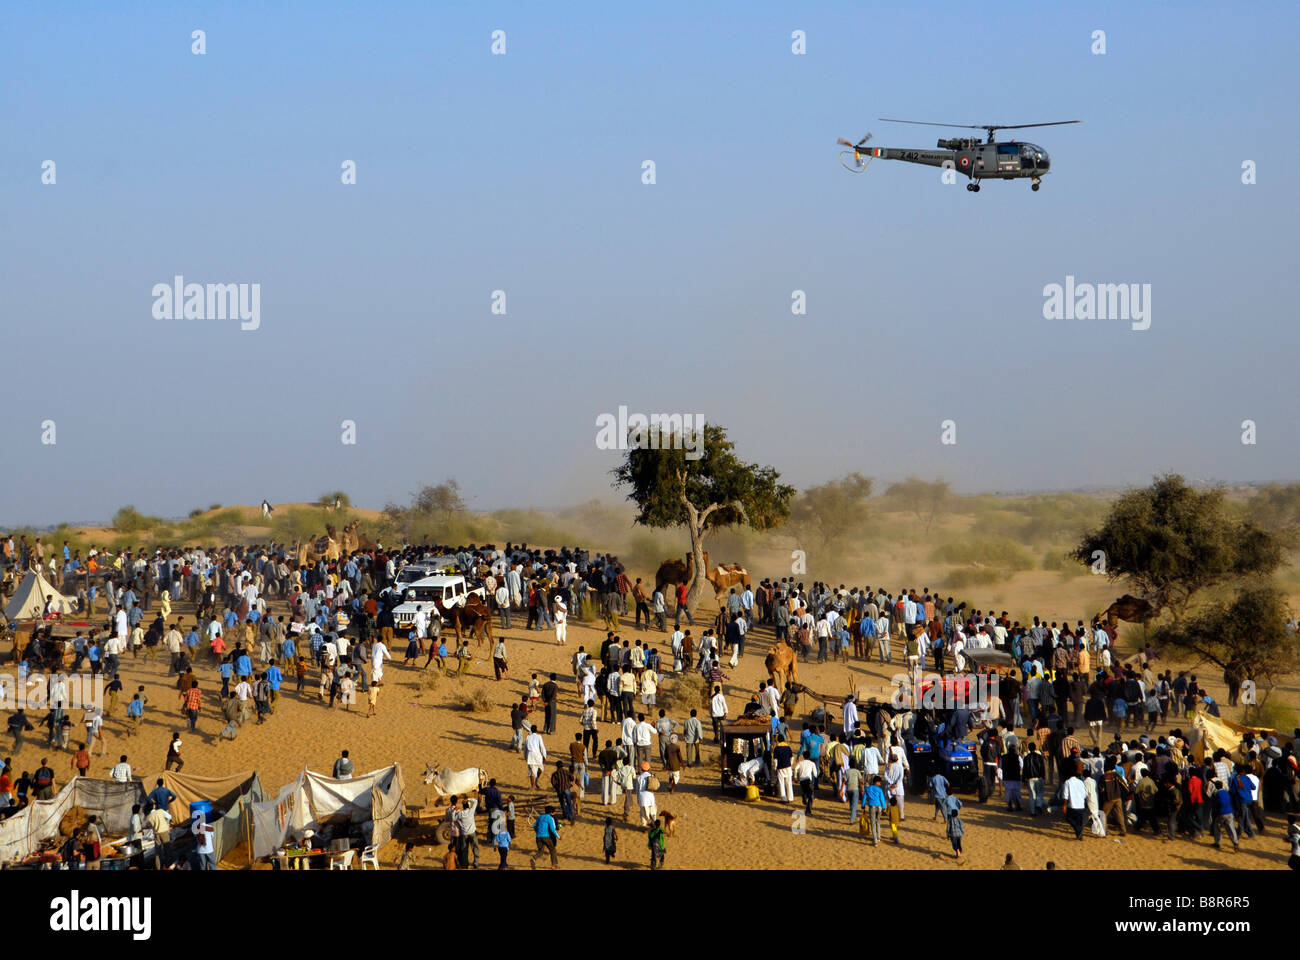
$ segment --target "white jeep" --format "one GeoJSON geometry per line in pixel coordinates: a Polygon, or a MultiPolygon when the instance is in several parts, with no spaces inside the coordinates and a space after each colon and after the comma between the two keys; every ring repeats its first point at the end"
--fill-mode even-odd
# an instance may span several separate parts
{"type": "Polygon", "coordinates": [[[423,578],[406,585],[402,590],[403,600],[394,610],[395,627],[400,630],[410,630],[414,624],[417,608],[422,608],[432,624],[435,620],[441,620],[447,609],[462,606],[471,594],[485,600],[485,588],[481,586],[470,586],[462,574],[440,574],[423,578]]]}

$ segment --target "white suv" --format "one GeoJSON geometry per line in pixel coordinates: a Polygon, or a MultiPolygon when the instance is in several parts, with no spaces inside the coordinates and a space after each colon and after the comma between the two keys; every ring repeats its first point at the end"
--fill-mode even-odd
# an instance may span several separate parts
{"type": "Polygon", "coordinates": [[[485,600],[485,590],[483,586],[470,587],[463,575],[442,575],[426,576],[407,585],[402,589],[403,602],[393,609],[396,629],[411,629],[418,608],[422,608],[432,621],[435,616],[441,619],[445,610],[463,605],[470,594],[485,600]]]}

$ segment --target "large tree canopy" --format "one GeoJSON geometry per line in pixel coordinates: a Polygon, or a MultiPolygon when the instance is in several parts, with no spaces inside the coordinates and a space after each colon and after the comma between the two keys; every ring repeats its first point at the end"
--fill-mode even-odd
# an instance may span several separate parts
{"type": "Polygon", "coordinates": [[[885,494],[885,498],[892,501],[901,509],[912,512],[918,519],[925,522],[925,528],[928,532],[934,520],[950,508],[953,500],[950,484],[946,481],[939,480],[928,482],[915,477],[908,478],[890,485],[885,494]]]}
{"type": "Polygon", "coordinates": [[[1300,637],[1287,624],[1289,614],[1283,593],[1272,584],[1254,583],[1244,588],[1230,601],[1221,601],[1208,605],[1187,619],[1160,627],[1153,636],[1156,642],[1184,650],[1226,669],[1233,660],[1241,665],[1243,677],[1252,680],[1268,694],[1278,679],[1292,672],[1300,663],[1300,637]]]}
{"type": "Polygon", "coordinates": [[[863,531],[868,517],[868,503],[873,487],[873,480],[856,471],[839,479],[806,489],[794,501],[791,510],[791,523],[797,527],[800,535],[816,542],[825,550],[863,531]]]}
{"type": "Polygon", "coordinates": [[[744,462],[737,457],[723,427],[706,424],[702,454],[697,457],[666,437],[657,450],[634,445],[614,474],[613,486],[627,489],[627,496],[637,507],[636,523],[657,528],[686,527],[690,536],[695,572],[688,594],[688,604],[695,606],[706,583],[702,542],[711,531],[740,523],[760,531],[781,525],[788,516],[795,488],[779,482],[779,474],[774,468],[744,462]]]}
{"type": "Polygon", "coordinates": [[[1124,494],[1113,506],[1101,526],[1085,534],[1071,555],[1083,564],[1093,565],[1102,553],[1108,579],[1128,578],[1140,593],[1161,609],[1169,608],[1176,618],[1181,617],[1193,595],[1202,590],[1248,575],[1269,575],[1282,561],[1282,547],[1275,537],[1248,520],[1236,519],[1228,509],[1221,489],[1199,491],[1187,485],[1181,476],[1170,474],[1158,478],[1151,486],[1124,494]]]}

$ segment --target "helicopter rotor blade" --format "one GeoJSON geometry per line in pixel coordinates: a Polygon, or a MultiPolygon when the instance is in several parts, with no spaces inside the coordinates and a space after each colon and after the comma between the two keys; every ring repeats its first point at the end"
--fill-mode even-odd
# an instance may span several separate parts
{"type": "Polygon", "coordinates": [[[1048,126],[1074,124],[1083,122],[1079,120],[1070,120],[1066,121],[1060,121],[1040,123],[1012,125],[998,125],[986,126],[985,129],[1019,129],[1037,127],[1044,127],[1048,126]]]}
{"type": "Polygon", "coordinates": [[[985,129],[985,125],[980,125],[976,124],[972,125],[929,122],[904,120],[885,118],[877,118],[885,122],[891,122],[904,123],[918,125],[926,125],[965,128],[980,129],[985,129]]]}
{"type": "Polygon", "coordinates": [[[885,118],[878,118],[882,121],[913,124],[976,129],[981,129],[991,131],[1005,129],[1018,129],[1080,123],[1080,120],[1060,121],[1041,123],[1009,125],[971,124],[956,124],[915,121],[885,118]]]}

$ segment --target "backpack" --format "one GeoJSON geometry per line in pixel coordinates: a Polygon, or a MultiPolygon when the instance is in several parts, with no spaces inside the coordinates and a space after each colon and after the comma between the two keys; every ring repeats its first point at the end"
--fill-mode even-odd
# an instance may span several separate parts
{"type": "Polygon", "coordinates": [[[37,770],[33,776],[33,784],[39,788],[49,787],[53,782],[54,778],[53,769],[46,767],[42,767],[37,770]]]}

